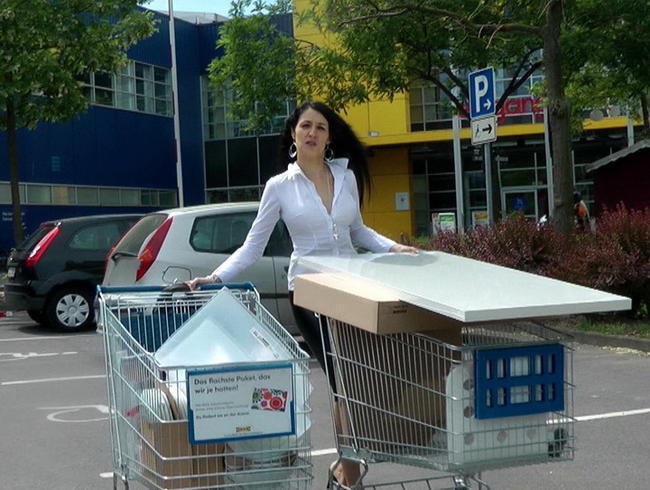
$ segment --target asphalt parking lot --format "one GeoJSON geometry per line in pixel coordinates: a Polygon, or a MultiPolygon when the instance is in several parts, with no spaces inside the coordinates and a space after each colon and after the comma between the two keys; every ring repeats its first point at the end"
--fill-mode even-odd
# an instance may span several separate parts
{"type": "MultiPolygon", "coordinates": [[[[0,319],[0,413],[2,417],[2,437],[0,441],[0,473],[3,477],[2,489],[109,489],[113,487],[111,447],[107,418],[106,378],[102,339],[97,333],[61,334],[35,324],[23,313],[0,319]]],[[[574,461],[485,472],[482,477],[495,489],[535,488],[552,489],[576,489],[647,488],[647,462],[650,455],[650,375],[650,358],[647,354],[621,349],[608,349],[578,345],[574,357],[575,404],[577,449],[574,461]]],[[[325,377],[314,363],[312,381],[315,387],[311,400],[313,410],[312,443],[315,480],[312,489],[325,488],[327,465],[335,458],[325,377]]],[[[367,481],[398,481],[428,476],[433,473],[402,466],[381,464],[372,467],[367,481]]]]}

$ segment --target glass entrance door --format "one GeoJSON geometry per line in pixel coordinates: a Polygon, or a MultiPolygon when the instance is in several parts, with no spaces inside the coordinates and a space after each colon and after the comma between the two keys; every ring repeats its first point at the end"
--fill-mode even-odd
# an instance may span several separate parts
{"type": "Polygon", "coordinates": [[[505,215],[507,216],[515,212],[520,212],[526,217],[537,221],[540,217],[538,213],[538,189],[524,189],[520,190],[512,189],[506,189],[502,191],[502,207],[505,211],[505,215]]]}

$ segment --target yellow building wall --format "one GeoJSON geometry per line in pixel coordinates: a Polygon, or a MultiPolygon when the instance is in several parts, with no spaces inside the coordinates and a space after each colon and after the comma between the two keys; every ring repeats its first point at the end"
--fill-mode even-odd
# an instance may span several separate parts
{"type": "MultiPolygon", "coordinates": [[[[408,102],[406,94],[399,94],[390,102],[386,100],[374,100],[361,104],[349,106],[341,115],[352,128],[366,146],[373,147],[373,155],[369,160],[369,169],[371,176],[371,193],[363,207],[363,217],[366,224],[381,233],[398,241],[401,234],[412,235],[414,219],[412,211],[396,211],[395,193],[408,192],[411,198],[410,166],[407,148],[389,149],[376,148],[388,138],[403,140],[408,133],[408,102]]],[[[332,45],[335,41],[331,38],[323,36],[314,25],[300,24],[294,15],[294,37],[322,46],[332,45]]],[[[294,0],[294,10],[300,12],[312,8],[311,0],[294,0]]]]}
{"type": "Polygon", "coordinates": [[[408,211],[396,211],[396,192],[407,192],[412,202],[412,195],[408,149],[406,147],[390,149],[374,149],[370,159],[371,179],[371,186],[370,199],[366,199],[362,212],[365,223],[377,231],[399,242],[402,233],[410,237],[412,233],[413,221],[413,205],[411,201],[408,211]]]}

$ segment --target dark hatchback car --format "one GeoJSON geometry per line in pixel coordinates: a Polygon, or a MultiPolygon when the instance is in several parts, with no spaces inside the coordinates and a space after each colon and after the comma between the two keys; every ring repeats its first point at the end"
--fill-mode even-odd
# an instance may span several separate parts
{"type": "Polygon", "coordinates": [[[72,218],[45,222],[17,249],[7,259],[7,273],[8,281],[5,285],[6,302],[8,310],[26,310],[31,318],[39,323],[48,324],[59,329],[71,331],[84,329],[94,324],[94,302],[96,286],[101,283],[104,273],[106,256],[113,245],[142,215],[102,215],[72,218]]]}

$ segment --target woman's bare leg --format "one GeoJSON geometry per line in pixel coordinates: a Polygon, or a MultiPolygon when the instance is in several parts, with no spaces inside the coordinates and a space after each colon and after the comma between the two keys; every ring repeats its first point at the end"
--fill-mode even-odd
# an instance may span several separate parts
{"type": "MultiPolygon", "coordinates": [[[[361,473],[359,463],[349,461],[342,459],[339,464],[334,470],[334,475],[339,483],[341,483],[349,487],[359,482],[359,480],[361,473]]],[[[334,404],[334,422],[337,434],[349,434],[350,430],[346,423],[344,425],[341,411],[345,409],[340,408],[341,400],[337,400],[334,404]]]]}

